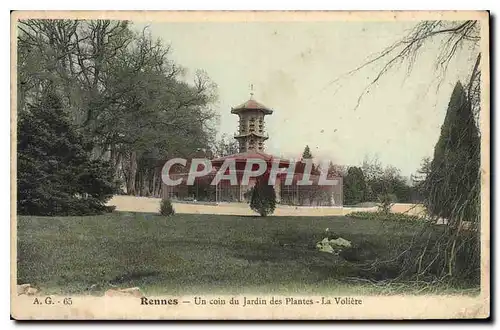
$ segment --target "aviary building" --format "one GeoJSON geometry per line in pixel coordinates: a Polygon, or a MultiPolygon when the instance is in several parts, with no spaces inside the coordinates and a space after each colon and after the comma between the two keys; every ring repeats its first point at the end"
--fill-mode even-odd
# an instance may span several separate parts
{"type": "Polygon", "coordinates": [[[249,184],[243,184],[241,180],[243,176],[248,159],[259,159],[265,161],[269,170],[275,163],[281,170],[274,185],[277,201],[282,204],[293,205],[342,206],[342,177],[328,177],[329,181],[334,178],[337,184],[332,186],[324,186],[319,184],[319,175],[309,175],[313,185],[302,185],[298,182],[304,177],[305,164],[300,162],[296,164],[291,184],[286,184],[287,169],[290,165],[290,160],[278,157],[265,153],[265,141],[269,138],[265,126],[265,116],[273,114],[273,110],[254,100],[252,93],[250,99],[242,104],[231,109],[231,113],[239,116],[239,125],[238,130],[234,137],[239,143],[239,153],[218,158],[211,160],[212,172],[202,177],[197,177],[193,185],[185,185],[188,174],[189,163],[181,173],[177,172],[169,174],[172,179],[182,178],[182,184],[175,186],[163,185],[162,197],[171,199],[213,202],[239,202],[248,201],[251,190],[255,183],[255,178],[250,178],[249,184]],[[210,185],[218,170],[226,160],[234,161],[238,184],[233,184],[228,180],[222,180],[216,185],[210,185]]]}

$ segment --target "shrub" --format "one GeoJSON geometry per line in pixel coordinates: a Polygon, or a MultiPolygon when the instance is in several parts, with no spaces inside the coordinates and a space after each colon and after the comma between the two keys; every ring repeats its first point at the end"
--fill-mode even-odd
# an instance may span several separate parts
{"type": "Polygon", "coordinates": [[[380,211],[378,212],[354,212],[347,215],[350,217],[360,219],[376,220],[387,221],[411,222],[420,221],[427,221],[427,219],[420,217],[416,215],[411,215],[403,213],[385,213],[380,211]]]}
{"type": "Polygon", "coordinates": [[[252,192],[250,204],[250,208],[254,211],[258,213],[262,216],[266,216],[273,213],[275,209],[276,205],[276,197],[275,190],[273,186],[268,184],[267,176],[260,176],[257,180],[252,192]]]}
{"type": "Polygon", "coordinates": [[[392,205],[396,202],[396,196],[393,194],[383,194],[379,196],[379,206],[378,204],[379,212],[386,214],[390,214],[392,205]]]}
{"type": "Polygon", "coordinates": [[[104,212],[105,211],[107,213],[111,213],[115,211],[116,210],[116,206],[114,205],[108,205],[110,206],[105,206],[104,212]]]}
{"type": "Polygon", "coordinates": [[[164,216],[171,216],[175,214],[175,211],[173,207],[172,203],[170,199],[162,199],[161,203],[160,204],[160,214],[164,216]]]}

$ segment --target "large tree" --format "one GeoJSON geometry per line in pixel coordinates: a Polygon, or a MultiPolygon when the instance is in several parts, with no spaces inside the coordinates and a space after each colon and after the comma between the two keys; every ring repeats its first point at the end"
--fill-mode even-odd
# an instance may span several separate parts
{"type": "Polygon", "coordinates": [[[203,71],[195,71],[193,83],[188,83],[183,74],[185,70],[170,59],[171,48],[160,40],[154,40],[148,30],[135,31],[127,21],[92,20],[25,20],[19,22],[18,45],[18,59],[19,71],[18,88],[19,112],[25,111],[33,101],[38,99],[45,86],[50,82],[60,95],[64,107],[69,110],[71,118],[78,128],[93,144],[93,154],[95,158],[109,159],[113,166],[115,177],[123,182],[123,187],[128,194],[160,195],[161,186],[160,170],[166,158],[189,155],[196,149],[208,149],[213,142],[215,113],[210,106],[216,99],[216,86],[203,71]]]}
{"type": "Polygon", "coordinates": [[[212,148],[213,152],[213,154],[217,157],[222,157],[238,153],[239,151],[239,146],[236,140],[233,138],[224,133],[219,140],[215,141],[215,142],[212,148]]]}
{"type": "Polygon", "coordinates": [[[60,100],[56,93],[49,87],[43,91],[41,102],[27,111],[21,112],[18,121],[17,158],[18,177],[17,206],[18,214],[43,215],[72,215],[95,214],[106,210],[105,202],[112,196],[114,189],[112,168],[109,163],[91,158],[92,145],[86,142],[69,118],[68,113],[63,108],[60,100]]]}
{"type": "Polygon", "coordinates": [[[441,134],[434,151],[434,157],[431,163],[430,172],[425,182],[428,209],[433,215],[451,220],[459,220],[474,221],[478,218],[479,208],[479,194],[476,183],[479,179],[480,156],[480,141],[478,129],[474,120],[470,102],[467,98],[465,90],[461,83],[457,82],[451,96],[444,122],[441,128],[441,134]]]}
{"type": "Polygon", "coordinates": [[[358,167],[353,166],[348,168],[347,174],[343,179],[343,184],[344,204],[349,205],[354,205],[361,202],[365,201],[367,191],[367,187],[364,175],[362,169],[358,167]]]}
{"type": "MultiPolygon", "coordinates": [[[[444,180],[426,180],[426,184],[432,182],[433,188],[428,186],[433,193],[425,199],[434,214],[448,215],[450,220],[443,233],[436,242],[427,241],[424,245],[412,243],[408,249],[409,253],[395,259],[403,265],[400,277],[409,276],[417,280],[424,278],[433,279],[463,280],[470,284],[471,282],[478,283],[480,276],[480,207],[481,176],[479,172],[473,173],[475,164],[468,164],[464,170],[470,173],[468,178],[462,178],[465,184],[470,185],[470,190],[467,194],[453,183],[460,179],[458,167],[454,167],[448,162],[446,166],[440,161],[434,161],[434,168],[446,168],[450,170],[449,177],[444,180]],[[467,231],[463,231],[461,220],[471,221],[467,231]],[[442,205],[437,208],[429,205],[442,205]],[[453,186],[456,190],[448,189],[453,186]]],[[[474,123],[468,122],[462,129],[466,139],[473,139],[473,124],[477,125],[481,107],[481,54],[480,47],[482,23],[486,19],[461,21],[437,20],[418,22],[407,35],[382,50],[360,66],[346,73],[343,77],[347,77],[373,64],[381,64],[380,70],[360,94],[356,107],[359,105],[365,95],[380,82],[387,73],[399,67],[400,64],[407,64],[407,70],[409,74],[427,45],[439,45],[439,53],[435,58],[437,78],[444,77],[450,62],[465,49],[476,60],[470,64],[470,74],[466,87],[457,87],[457,95],[465,96],[468,105],[462,107],[463,118],[467,121],[469,116],[464,109],[470,108],[474,123]]],[[[448,159],[458,159],[468,152],[469,162],[474,163],[480,158],[479,148],[471,148],[475,150],[463,150],[457,153],[452,153],[448,159]]],[[[433,229],[432,226],[416,234],[425,239],[433,229]]],[[[447,141],[458,143],[456,139],[451,138],[447,141]]],[[[428,78],[430,84],[435,77],[428,78]]],[[[439,150],[435,156],[441,157],[439,150]]],[[[460,132],[456,127],[453,132],[460,132]]],[[[442,145],[438,149],[443,150],[442,145]]]]}

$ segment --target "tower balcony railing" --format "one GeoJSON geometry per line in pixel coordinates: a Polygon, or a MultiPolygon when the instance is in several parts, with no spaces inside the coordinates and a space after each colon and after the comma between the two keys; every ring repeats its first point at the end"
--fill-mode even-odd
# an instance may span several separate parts
{"type": "Polygon", "coordinates": [[[238,132],[234,133],[234,137],[238,137],[244,135],[250,134],[253,133],[259,136],[266,137],[264,138],[269,138],[269,137],[268,133],[262,132],[262,133],[254,131],[247,131],[245,132],[238,132]]]}

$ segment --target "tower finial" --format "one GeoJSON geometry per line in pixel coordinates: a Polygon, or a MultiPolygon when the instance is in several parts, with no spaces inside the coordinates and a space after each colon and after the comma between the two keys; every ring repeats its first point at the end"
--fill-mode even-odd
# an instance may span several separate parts
{"type": "Polygon", "coordinates": [[[250,94],[250,99],[253,99],[254,91],[254,86],[252,83],[250,86],[251,91],[250,94]]]}

